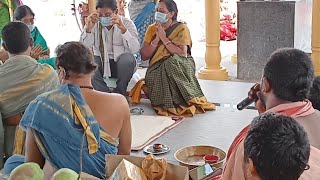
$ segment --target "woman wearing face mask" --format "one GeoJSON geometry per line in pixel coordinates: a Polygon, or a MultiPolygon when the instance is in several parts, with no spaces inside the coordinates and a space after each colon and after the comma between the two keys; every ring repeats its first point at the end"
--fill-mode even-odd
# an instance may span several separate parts
{"type": "MultiPolygon", "coordinates": [[[[19,125],[27,131],[26,140],[26,148],[25,157],[17,156],[13,156],[8,159],[5,165],[4,171],[9,174],[16,166],[25,162],[33,162],[38,163],[41,168],[49,164],[56,169],[68,168],[80,173],[82,164],[82,171],[101,179],[105,179],[105,155],[110,154],[129,155],[131,148],[131,131],[130,114],[128,104],[125,98],[120,95],[99,92],[92,87],[91,80],[92,73],[96,70],[97,66],[93,61],[92,51],[83,44],[79,42],[67,42],[56,49],[58,73],[62,85],[56,90],[41,95],[31,102],[25,112],[19,125]],[[82,155],[82,162],[79,160],[82,155]]],[[[45,171],[46,176],[53,174],[45,171]]]]}
{"type": "Polygon", "coordinates": [[[146,33],[143,46],[141,50],[141,55],[143,60],[147,60],[150,59],[150,66],[147,71],[145,80],[139,81],[131,92],[132,102],[136,103],[139,102],[141,89],[143,89],[150,100],[152,105],[158,114],[167,116],[172,115],[181,116],[179,115],[192,116],[197,113],[203,113],[207,110],[212,110],[216,107],[211,103],[208,103],[203,94],[195,75],[195,64],[193,59],[191,56],[191,40],[190,33],[186,25],[177,21],[177,16],[178,10],[176,4],[173,0],[160,0],[157,6],[157,11],[155,14],[155,19],[157,22],[149,27],[146,33]]]}
{"type": "Polygon", "coordinates": [[[136,69],[136,61],[134,56],[140,49],[137,30],[133,22],[127,18],[117,14],[117,0],[97,0],[96,7],[97,13],[94,13],[89,16],[80,40],[89,47],[93,49],[94,57],[95,61],[98,65],[98,69],[95,73],[92,80],[93,86],[96,90],[107,92],[111,92],[104,80],[106,78],[117,78],[117,86],[113,92],[126,95],[127,86],[136,69]]]}
{"type": "Polygon", "coordinates": [[[40,63],[45,63],[50,65],[55,69],[56,69],[55,62],[55,58],[49,58],[50,54],[50,51],[47,45],[46,41],[41,34],[38,28],[34,25],[35,15],[32,10],[28,6],[24,5],[17,7],[14,12],[14,16],[13,17],[15,21],[20,21],[24,23],[28,26],[34,41],[34,47],[31,52],[31,57],[35,59],[40,63]]]}

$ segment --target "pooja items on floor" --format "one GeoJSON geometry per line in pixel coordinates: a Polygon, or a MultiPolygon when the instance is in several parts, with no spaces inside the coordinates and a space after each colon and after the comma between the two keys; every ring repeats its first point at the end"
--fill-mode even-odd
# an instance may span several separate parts
{"type": "Polygon", "coordinates": [[[147,176],[146,175],[142,170],[142,169],[130,162],[124,159],[123,159],[119,165],[117,167],[110,178],[108,179],[111,180],[147,180],[147,176]]]}
{"type": "Polygon", "coordinates": [[[56,171],[50,179],[51,180],[78,180],[79,176],[79,174],[72,170],[67,168],[61,168],[63,169],[59,169],[57,172],[56,171]]]}
{"type": "Polygon", "coordinates": [[[158,155],[163,154],[164,154],[170,151],[170,149],[167,145],[161,144],[155,144],[147,146],[144,148],[144,152],[148,154],[158,155]]]}
{"type": "Polygon", "coordinates": [[[201,166],[207,163],[216,168],[222,168],[224,162],[226,158],[226,153],[221,149],[216,147],[208,146],[189,146],[191,147],[186,147],[179,150],[174,155],[177,161],[182,165],[189,167],[189,169],[192,169],[196,167],[201,166]]]}
{"type": "Polygon", "coordinates": [[[9,180],[17,180],[34,179],[44,179],[44,173],[43,171],[37,163],[25,163],[15,168],[11,173],[9,177],[9,180]]]}
{"type": "Polygon", "coordinates": [[[167,168],[167,162],[163,159],[156,159],[153,155],[149,155],[142,161],[141,166],[141,168],[137,166],[129,161],[125,159],[123,159],[114,171],[109,180],[165,180],[166,176],[167,168]]]}
{"type": "Polygon", "coordinates": [[[142,168],[145,173],[146,173],[147,177],[148,180],[165,180],[167,167],[167,163],[165,159],[155,159],[155,156],[151,155],[149,155],[143,160],[142,164],[142,168]]]}

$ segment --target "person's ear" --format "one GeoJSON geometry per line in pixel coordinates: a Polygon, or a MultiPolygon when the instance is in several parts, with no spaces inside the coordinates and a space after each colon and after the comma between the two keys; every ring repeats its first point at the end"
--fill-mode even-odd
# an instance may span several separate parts
{"type": "Polygon", "coordinates": [[[169,19],[172,19],[175,14],[175,12],[169,12],[167,15],[168,20],[169,19]]]}
{"type": "Polygon", "coordinates": [[[30,45],[31,48],[34,47],[34,42],[33,38],[31,38],[30,45]]]}
{"type": "Polygon", "coordinates": [[[64,68],[60,66],[58,66],[58,78],[59,76],[60,83],[64,80],[66,76],[66,72],[64,68]]]}
{"type": "Polygon", "coordinates": [[[258,174],[255,166],[252,160],[249,158],[248,169],[249,173],[249,177],[252,177],[249,179],[259,179],[259,175],[258,174]]]}
{"type": "Polygon", "coordinates": [[[271,90],[271,85],[269,80],[267,78],[263,77],[262,82],[263,86],[262,84],[261,90],[262,92],[267,93],[271,91],[272,89],[271,90]]]}
{"type": "Polygon", "coordinates": [[[7,47],[3,42],[2,45],[5,51],[8,51],[8,48],[7,47]]]}

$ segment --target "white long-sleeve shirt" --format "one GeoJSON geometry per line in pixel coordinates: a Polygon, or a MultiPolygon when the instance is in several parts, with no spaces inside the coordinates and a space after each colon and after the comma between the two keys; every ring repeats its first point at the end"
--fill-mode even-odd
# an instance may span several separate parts
{"type": "MultiPolygon", "coordinates": [[[[123,23],[127,30],[123,35],[122,32],[117,25],[114,25],[113,30],[113,39],[108,38],[107,34],[108,30],[103,27],[102,34],[104,49],[104,72],[103,77],[111,77],[111,72],[109,60],[111,58],[117,61],[119,56],[124,53],[130,53],[134,54],[138,53],[140,49],[140,45],[138,39],[138,33],[136,27],[133,22],[129,19],[125,17],[121,17],[123,23]],[[113,46],[112,50],[108,50],[107,46],[113,46]]],[[[85,28],[81,35],[80,41],[87,45],[88,47],[92,49],[95,56],[101,56],[100,49],[100,42],[99,27],[97,22],[89,34],[86,32],[85,28]]]]}

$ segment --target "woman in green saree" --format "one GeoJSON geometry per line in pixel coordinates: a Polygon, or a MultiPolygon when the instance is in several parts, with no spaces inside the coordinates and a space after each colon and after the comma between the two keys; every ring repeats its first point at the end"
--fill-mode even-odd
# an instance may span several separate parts
{"type": "Polygon", "coordinates": [[[45,63],[50,65],[51,66],[55,69],[56,69],[55,60],[55,58],[50,58],[50,51],[47,45],[46,41],[41,34],[39,30],[34,24],[34,17],[35,15],[31,9],[27,6],[26,5],[22,5],[22,6],[17,7],[14,12],[14,20],[16,21],[20,21],[26,24],[29,28],[31,32],[32,37],[34,41],[34,48],[33,48],[31,53],[31,57],[37,60],[41,64],[45,63]]]}
{"type": "Polygon", "coordinates": [[[141,88],[143,90],[150,100],[153,107],[159,115],[170,116],[192,116],[198,113],[203,113],[207,110],[211,110],[215,109],[215,106],[207,101],[202,91],[195,75],[195,63],[191,55],[191,45],[192,45],[190,33],[188,27],[184,24],[177,21],[177,14],[178,10],[176,4],[173,0],[160,0],[157,6],[155,17],[157,23],[150,25],[146,33],[143,46],[141,50],[141,55],[143,60],[147,60],[150,59],[150,65],[146,73],[145,79],[139,81],[130,93],[133,103],[138,103],[141,96],[141,88]]]}

